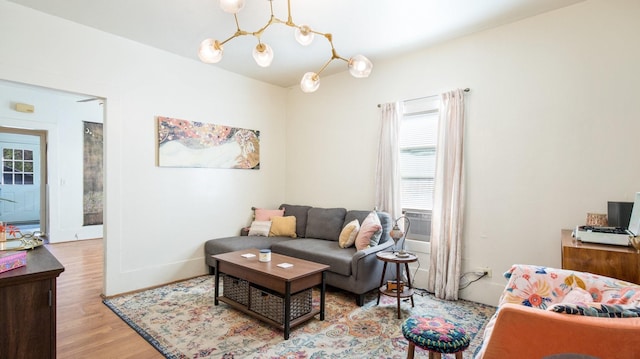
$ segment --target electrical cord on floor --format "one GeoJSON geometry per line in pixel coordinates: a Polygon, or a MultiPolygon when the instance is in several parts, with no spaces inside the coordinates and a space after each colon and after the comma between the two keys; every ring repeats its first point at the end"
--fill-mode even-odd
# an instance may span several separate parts
{"type": "Polygon", "coordinates": [[[460,280],[459,290],[465,289],[466,288],[471,284],[475,282],[488,275],[488,273],[484,272],[468,272],[461,275],[460,280]],[[468,279],[468,276],[474,276],[476,277],[472,279],[468,279]]]}
{"type": "MultiPolygon", "coordinates": [[[[415,294],[422,296],[426,296],[433,293],[429,293],[426,289],[423,288],[413,287],[414,293],[415,294]]],[[[417,266],[415,270],[414,271],[412,278],[414,278],[414,282],[415,284],[415,279],[418,271],[420,268],[420,262],[421,261],[417,260],[417,266]]],[[[406,298],[409,299],[411,298],[406,298]]]]}
{"type": "MultiPolygon", "coordinates": [[[[459,290],[462,290],[466,288],[471,284],[487,276],[489,274],[485,272],[479,272],[473,271],[475,272],[468,272],[461,275],[460,280],[461,282],[459,286],[459,290]],[[472,279],[468,279],[469,276],[476,276],[472,279]]],[[[430,294],[426,289],[422,288],[413,287],[414,293],[423,296],[430,294]]],[[[420,262],[418,258],[417,265],[412,276],[414,283],[418,271],[420,268],[420,262]]],[[[406,275],[403,274],[403,278],[402,279],[406,281],[406,275]]],[[[405,298],[404,301],[408,300],[411,298],[405,298]]]]}

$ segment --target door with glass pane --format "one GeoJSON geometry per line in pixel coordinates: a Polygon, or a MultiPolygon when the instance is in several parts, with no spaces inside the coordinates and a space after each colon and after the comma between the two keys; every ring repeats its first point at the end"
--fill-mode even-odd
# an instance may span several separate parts
{"type": "Polygon", "coordinates": [[[0,148],[2,152],[2,175],[0,185],[0,198],[8,199],[14,202],[0,201],[0,221],[11,223],[36,223],[40,221],[40,136],[34,136],[18,134],[1,134],[0,139],[0,148]]]}

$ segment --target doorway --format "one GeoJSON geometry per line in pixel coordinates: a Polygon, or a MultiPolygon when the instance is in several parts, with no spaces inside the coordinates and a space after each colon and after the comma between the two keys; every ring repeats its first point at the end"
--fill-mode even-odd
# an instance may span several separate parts
{"type": "Polygon", "coordinates": [[[2,153],[2,163],[0,183],[0,210],[0,218],[3,222],[13,225],[24,233],[39,231],[46,237],[48,233],[48,226],[47,215],[48,211],[47,194],[47,157],[46,152],[47,132],[43,130],[33,130],[4,127],[0,127],[0,153],[2,153]]]}
{"type": "MultiPolygon", "coordinates": [[[[85,189],[83,168],[85,155],[84,147],[86,131],[85,123],[105,123],[105,99],[94,96],[9,81],[0,79],[0,101],[10,106],[0,107],[0,136],[18,138],[12,138],[9,145],[4,144],[7,159],[12,161],[6,171],[11,170],[12,189],[1,182],[5,179],[0,168],[1,197],[12,196],[12,202],[0,201],[0,220],[18,224],[19,226],[38,225],[50,243],[99,238],[104,236],[103,225],[95,221],[89,223],[83,220],[83,215],[86,211],[83,199],[86,193],[85,189]],[[39,191],[22,194],[23,198],[15,197],[20,195],[14,192],[21,180],[23,188],[34,187],[39,182],[39,191]],[[39,216],[28,218],[3,218],[9,215],[13,216],[27,208],[33,212],[38,212],[39,216]],[[35,110],[31,112],[18,111],[18,104],[31,104],[35,110]],[[15,172],[17,169],[30,171],[15,172]],[[34,185],[30,184],[32,174],[34,185]],[[33,162],[33,172],[29,160],[33,162]]],[[[37,227],[29,227],[23,232],[33,232],[37,227]]],[[[5,178],[9,182],[9,173],[5,178]]],[[[99,204],[96,200],[90,203],[99,204]]]]}

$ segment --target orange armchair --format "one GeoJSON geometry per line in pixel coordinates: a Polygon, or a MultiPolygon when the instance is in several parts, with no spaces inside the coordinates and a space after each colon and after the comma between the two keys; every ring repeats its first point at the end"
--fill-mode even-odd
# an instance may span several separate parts
{"type": "Polygon", "coordinates": [[[505,358],[532,359],[539,359],[558,354],[581,354],[603,359],[640,359],[640,317],[632,317],[640,313],[640,286],[614,279],[588,273],[533,266],[515,265],[505,275],[509,281],[499,302],[498,310],[485,329],[483,343],[475,359],[501,359],[505,358]]]}

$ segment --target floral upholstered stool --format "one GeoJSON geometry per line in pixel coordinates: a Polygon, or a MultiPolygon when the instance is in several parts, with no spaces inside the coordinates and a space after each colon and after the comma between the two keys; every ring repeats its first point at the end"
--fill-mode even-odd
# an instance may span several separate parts
{"type": "Polygon", "coordinates": [[[470,338],[462,328],[458,324],[440,317],[423,317],[415,316],[407,319],[402,325],[402,332],[404,336],[409,342],[407,357],[409,359],[413,358],[416,346],[429,351],[429,359],[436,359],[441,358],[441,353],[455,353],[455,359],[462,359],[462,352],[470,345],[470,338]]]}

